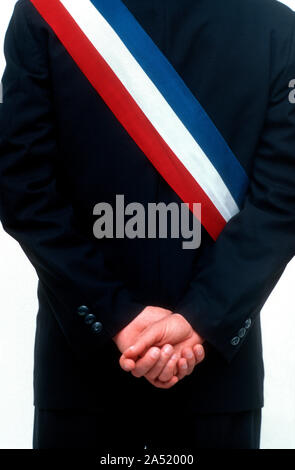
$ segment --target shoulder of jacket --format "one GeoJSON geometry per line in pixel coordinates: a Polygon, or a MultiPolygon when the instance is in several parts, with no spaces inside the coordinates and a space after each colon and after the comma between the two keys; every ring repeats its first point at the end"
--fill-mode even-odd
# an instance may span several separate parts
{"type": "Polygon", "coordinates": [[[278,0],[238,0],[236,3],[240,5],[241,8],[246,10],[253,19],[253,21],[259,20],[263,24],[270,27],[270,28],[283,29],[286,25],[294,23],[295,13],[290,7],[278,0]]]}
{"type": "Polygon", "coordinates": [[[41,18],[41,17],[34,4],[29,0],[18,0],[15,5],[14,10],[14,14],[20,18],[33,20],[36,18],[41,18]]]}
{"type": "Polygon", "coordinates": [[[15,23],[19,25],[20,29],[29,29],[31,35],[35,36],[35,39],[40,39],[40,33],[43,33],[45,30],[48,31],[49,27],[33,3],[29,0],[18,0],[15,5],[13,15],[15,23]]]}

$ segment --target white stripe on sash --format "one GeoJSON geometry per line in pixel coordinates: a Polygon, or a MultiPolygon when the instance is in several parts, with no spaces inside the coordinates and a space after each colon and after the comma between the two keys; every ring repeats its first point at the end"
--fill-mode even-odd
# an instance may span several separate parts
{"type": "Polygon", "coordinates": [[[206,155],[156,87],[129,51],[125,45],[110,25],[89,0],[61,0],[61,2],[99,53],[105,60],[160,135],[193,177],[202,188],[226,221],[239,212],[239,208],[221,177],[206,155]]]}

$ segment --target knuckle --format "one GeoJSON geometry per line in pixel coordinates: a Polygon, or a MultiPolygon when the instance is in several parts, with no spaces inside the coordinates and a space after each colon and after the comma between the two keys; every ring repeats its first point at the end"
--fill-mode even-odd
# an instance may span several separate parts
{"type": "Polygon", "coordinates": [[[150,372],[148,375],[148,376],[151,380],[155,380],[156,379],[158,375],[157,372],[150,372]]]}
{"type": "Polygon", "coordinates": [[[183,318],[183,316],[178,313],[174,313],[173,315],[174,319],[178,320],[182,320],[183,318]]]}
{"type": "Polygon", "coordinates": [[[120,358],[119,363],[122,369],[123,367],[124,369],[124,362],[122,358],[120,358]]]}
{"type": "Polygon", "coordinates": [[[164,373],[166,374],[162,374],[161,376],[162,377],[158,379],[162,382],[167,382],[167,379],[168,381],[171,375],[170,373],[164,373]]]}
{"type": "Polygon", "coordinates": [[[161,382],[165,382],[166,380],[166,375],[165,374],[161,374],[160,376],[159,374],[158,380],[161,382]]]}
{"type": "Polygon", "coordinates": [[[132,375],[138,378],[142,376],[143,375],[141,370],[134,370],[130,373],[132,373],[132,375]]]}
{"type": "Polygon", "coordinates": [[[161,382],[156,382],[155,384],[156,388],[165,388],[165,385],[160,383],[161,382]]]}

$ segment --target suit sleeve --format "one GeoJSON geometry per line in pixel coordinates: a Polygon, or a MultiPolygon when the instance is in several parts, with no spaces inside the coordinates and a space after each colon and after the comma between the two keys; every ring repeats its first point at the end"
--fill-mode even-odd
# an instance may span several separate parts
{"type": "Polygon", "coordinates": [[[48,294],[48,301],[57,320],[74,353],[81,359],[87,358],[94,353],[135,317],[144,307],[134,299],[129,289],[107,269],[99,241],[81,235],[70,202],[63,199],[57,190],[56,169],[60,158],[55,135],[54,118],[47,53],[48,49],[48,40],[47,31],[37,12],[29,2],[21,0],[16,5],[5,39],[6,67],[3,78],[3,102],[0,106],[0,215],[4,229],[17,240],[36,270],[41,283],[45,286],[48,294]],[[86,315],[95,315],[85,320],[86,315]]]}
{"type": "Polygon", "coordinates": [[[295,106],[290,99],[290,80],[295,79],[295,58],[294,19],[292,31],[288,38],[288,44],[281,47],[286,53],[272,72],[269,103],[263,132],[255,155],[248,194],[242,210],[230,220],[214,245],[203,251],[188,290],[178,304],[176,308],[209,343],[229,362],[233,359],[246,340],[262,307],[276,284],[288,263],[295,254],[295,106]]]}

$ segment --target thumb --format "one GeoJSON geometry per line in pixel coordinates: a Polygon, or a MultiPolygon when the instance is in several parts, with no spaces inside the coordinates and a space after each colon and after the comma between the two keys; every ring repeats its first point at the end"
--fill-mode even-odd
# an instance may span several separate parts
{"type": "Polygon", "coordinates": [[[135,367],[135,362],[131,359],[127,358],[126,359],[124,355],[121,355],[120,360],[119,358],[119,363],[122,369],[128,372],[131,372],[135,367]]]}
{"type": "Polygon", "coordinates": [[[130,359],[135,359],[139,356],[142,355],[151,347],[158,344],[162,339],[163,333],[163,326],[162,321],[158,321],[144,330],[139,336],[133,345],[126,349],[123,354],[124,357],[130,359]]]}

